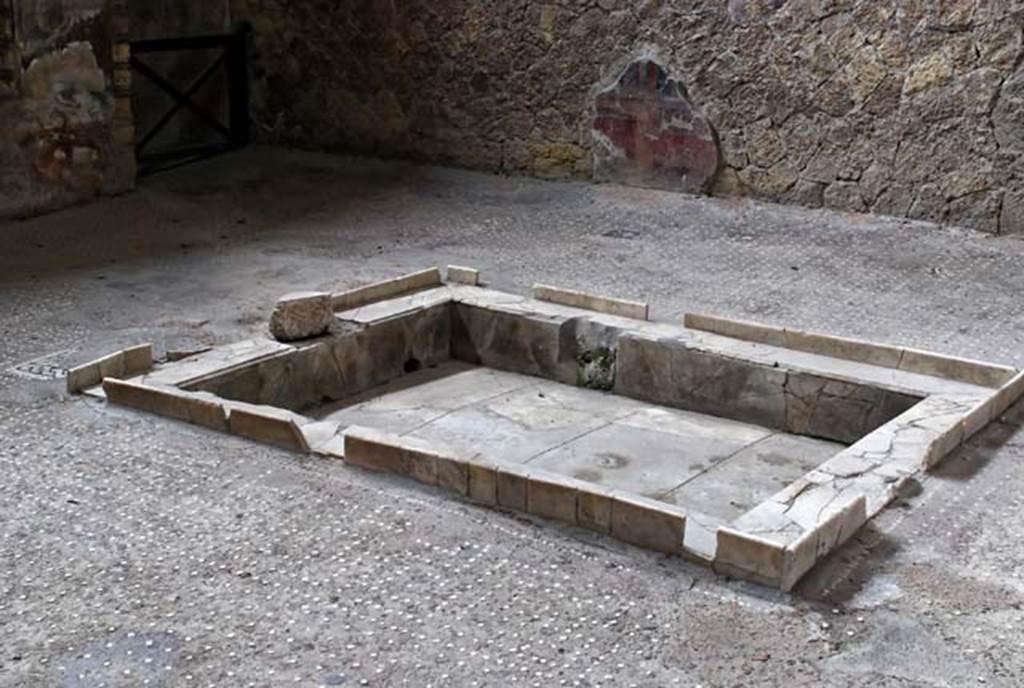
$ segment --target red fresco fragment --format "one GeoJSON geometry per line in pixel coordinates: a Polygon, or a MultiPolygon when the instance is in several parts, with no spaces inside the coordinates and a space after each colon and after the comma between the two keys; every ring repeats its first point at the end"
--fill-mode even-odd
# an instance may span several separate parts
{"type": "Polygon", "coordinates": [[[597,96],[593,128],[598,144],[595,156],[595,176],[603,180],[694,191],[703,190],[719,166],[719,152],[710,124],[690,103],[682,86],[668,75],[664,68],[649,59],[632,63],[612,87],[597,96]]]}

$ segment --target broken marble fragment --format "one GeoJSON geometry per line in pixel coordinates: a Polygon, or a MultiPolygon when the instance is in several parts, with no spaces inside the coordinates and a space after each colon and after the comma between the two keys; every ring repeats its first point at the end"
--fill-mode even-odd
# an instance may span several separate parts
{"type": "Polygon", "coordinates": [[[283,342],[300,340],[320,335],[326,332],[333,318],[332,299],[331,294],[320,292],[299,292],[286,295],[279,299],[271,316],[270,327],[271,332],[276,339],[283,342]]]}

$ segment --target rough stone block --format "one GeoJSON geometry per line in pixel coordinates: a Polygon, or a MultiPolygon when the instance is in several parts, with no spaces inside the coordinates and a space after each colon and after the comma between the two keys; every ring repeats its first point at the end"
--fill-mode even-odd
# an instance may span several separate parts
{"type": "Polygon", "coordinates": [[[301,340],[321,335],[327,331],[333,318],[332,301],[331,294],[320,292],[299,292],[286,295],[279,299],[271,316],[270,325],[271,334],[279,341],[285,342],[301,340]]]}
{"type": "Polygon", "coordinates": [[[686,519],[684,512],[668,504],[620,492],[615,495],[611,507],[610,531],[613,537],[637,546],[669,554],[678,554],[682,551],[686,519]]]}
{"type": "Polygon", "coordinates": [[[293,420],[274,415],[268,412],[239,408],[232,408],[228,418],[229,429],[231,433],[281,448],[305,453],[309,451],[309,447],[299,428],[293,420]]]}
{"type": "Polygon", "coordinates": [[[525,468],[513,465],[501,466],[497,471],[496,490],[496,499],[499,506],[518,511],[527,512],[528,475],[525,468]]]}
{"type": "Polygon", "coordinates": [[[527,513],[571,524],[576,524],[577,504],[577,490],[570,480],[558,475],[535,471],[531,471],[527,482],[527,513]]]}
{"type": "Polygon", "coordinates": [[[332,295],[332,307],[334,311],[345,311],[413,291],[441,285],[442,281],[439,269],[434,267],[392,279],[386,280],[343,292],[339,292],[332,295]]]}
{"type": "Polygon", "coordinates": [[[605,313],[616,316],[644,320],[648,320],[649,307],[646,303],[596,295],[585,292],[560,288],[536,283],[533,288],[534,299],[605,313]]]}
{"type": "Polygon", "coordinates": [[[478,286],[480,274],[478,270],[472,268],[450,265],[447,268],[447,281],[459,283],[474,286],[478,286]]]}

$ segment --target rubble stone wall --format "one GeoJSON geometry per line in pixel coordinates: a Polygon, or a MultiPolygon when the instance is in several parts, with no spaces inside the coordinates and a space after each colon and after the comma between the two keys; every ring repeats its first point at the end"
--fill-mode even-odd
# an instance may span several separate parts
{"type": "Polygon", "coordinates": [[[122,15],[124,0],[0,0],[0,218],[26,216],[76,203],[99,195],[122,193],[134,186],[135,172],[127,38],[122,15]]]}
{"type": "Polygon", "coordinates": [[[401,156],[492,171],[560,177],[574,176],[944,222],[994,233],[1024,233],[1024,72],[1021,68],[1024,3],[1020,0],[601,0],[410,0],[399,3],[376,0],[330,1],[232,0],[234,18],[251,20],[256,30],[257,117],[267,138],[302,145],[401,156]]]}

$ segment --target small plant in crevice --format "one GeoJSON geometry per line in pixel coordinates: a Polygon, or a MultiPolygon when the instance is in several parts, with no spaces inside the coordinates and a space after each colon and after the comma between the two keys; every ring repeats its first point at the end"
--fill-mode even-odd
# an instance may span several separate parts
{"type": "Polygon", "coordinates": [[[606,347],[598,347],[593,349],[585,349],[576,356],[577,368],[577,385],[595,390],[610,391],[614,388],[616,359],[616,351],[606,347]]]}

